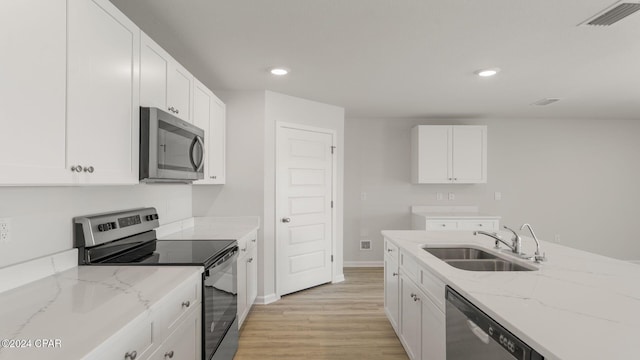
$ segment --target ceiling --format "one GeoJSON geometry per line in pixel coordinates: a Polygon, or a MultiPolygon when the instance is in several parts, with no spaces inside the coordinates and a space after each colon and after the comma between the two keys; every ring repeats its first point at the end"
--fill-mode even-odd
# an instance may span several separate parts
{"type": "Polygon", "coordinates": [[[640,119],[640,11],[609,27],[576,26],[616,2],[610,0],[268,0],[110,0],[212,90],[269,90],[344,107],[348,118],[363,117],[457,119],[472,118],[551,118],[640,119]],[[498,67],[502,71],[494,78],[479,78],[473,71],[487,67],[498,67]],[[284,66],[292,71],[285,77],[274,77],[267,70],[274,66],[284,66]],[[545,97],[560,98],[559,102],[544,107],[530,104],[545,97]]]}

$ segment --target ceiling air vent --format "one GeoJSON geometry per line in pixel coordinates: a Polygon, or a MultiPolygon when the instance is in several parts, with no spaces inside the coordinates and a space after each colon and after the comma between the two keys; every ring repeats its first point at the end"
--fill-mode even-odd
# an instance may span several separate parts
{"type": "Polygon", "coordinates": [[[560,100],[559,98],[543,98],[531,104],[531,105],[542,106],[548,105],[556,102],[560,100]]]}
{"type": "Polygon", "coordinates": [[[603,26],[609,26],[615,23],[640,10],[640,1],[625,1],[623,0],[604,10],[595,16],[580,24],[580,25],[603,26]]]}

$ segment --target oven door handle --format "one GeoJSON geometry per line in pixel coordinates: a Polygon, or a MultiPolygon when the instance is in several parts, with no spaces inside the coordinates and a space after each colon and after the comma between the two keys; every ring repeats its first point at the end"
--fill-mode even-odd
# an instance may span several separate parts
{"type": "Polygon", "coordinates": [[[467,319],[467,324],[472,333],[482,342],[485,344],[489,344],[490,340],[490,336],[471,320],[467,319]]]}

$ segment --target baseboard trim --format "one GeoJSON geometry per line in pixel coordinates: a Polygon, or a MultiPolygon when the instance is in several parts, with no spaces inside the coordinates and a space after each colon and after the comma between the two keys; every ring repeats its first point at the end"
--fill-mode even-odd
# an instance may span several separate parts
{"type": "Polygon", "coordinates": [[[345,267],[384,267],[384,262],[382,261],[345,261],[343,265],[345,267]]]}
{"type": "Polygon", "coordinates": [[[278,301],[281,298],[274,293],[264,296],[257,296],[254,304],[265,305],[278,301]]]}

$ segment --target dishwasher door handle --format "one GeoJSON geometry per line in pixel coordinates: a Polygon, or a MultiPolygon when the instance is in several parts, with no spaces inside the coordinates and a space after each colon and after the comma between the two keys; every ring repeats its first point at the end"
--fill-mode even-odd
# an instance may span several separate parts
{"type": "Polygon", "coordinates": [[[490,335],[485,332],[476,324],[472,321],[468,319],[467,320],[467,324],[472,333],[481,341],[485,344],[489,344],[490,340],[490,335]]]}

